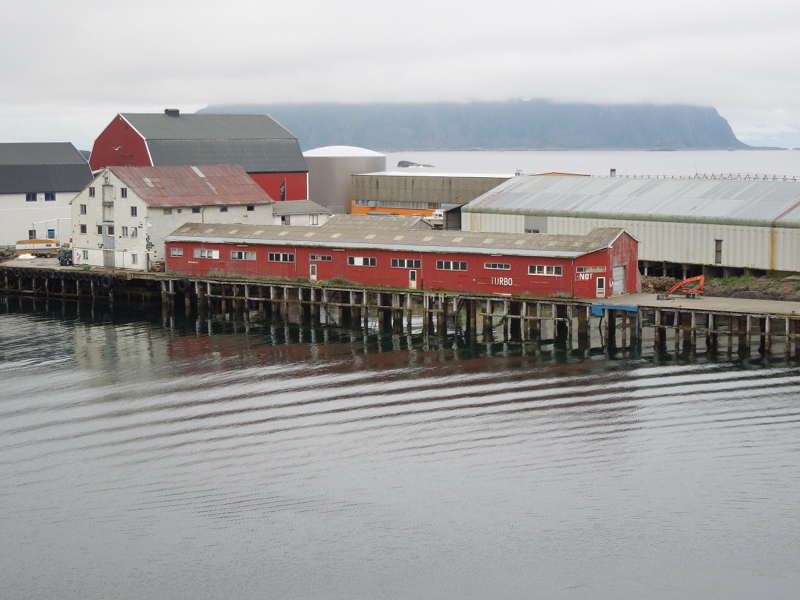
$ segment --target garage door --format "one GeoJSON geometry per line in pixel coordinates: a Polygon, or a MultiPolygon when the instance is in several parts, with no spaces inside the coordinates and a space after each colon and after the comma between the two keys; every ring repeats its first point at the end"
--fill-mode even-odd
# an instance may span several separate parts
{"type": "Polygon", "coordinates": [[[626,268],[623,264],[622,266],[614,266],[612,272],[613,276],[612,289],[612,296],[620,295],[626,293],[626,268]]]}

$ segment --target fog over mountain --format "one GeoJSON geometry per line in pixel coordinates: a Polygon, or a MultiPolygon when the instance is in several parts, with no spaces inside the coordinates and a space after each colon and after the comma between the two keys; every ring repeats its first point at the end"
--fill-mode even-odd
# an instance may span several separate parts
{"type": "Polygon", "coordinates": [[[399,103],[341,104],[333,103],[212,105],[197,112],[269,114],[297,136],[304,150],[330,145],[351,145],[389,152],[411,150],[623,150],[745,149],[749,147],[737,139],[728,123],[714,108],[683,105],[623,105],[559,104],[544,100],[503,102],[453,103],[399,103]]]}

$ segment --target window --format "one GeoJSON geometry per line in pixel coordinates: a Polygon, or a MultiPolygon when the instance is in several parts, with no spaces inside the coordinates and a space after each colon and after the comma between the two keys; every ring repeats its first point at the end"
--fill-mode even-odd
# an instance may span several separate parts
{"type": "Polygon", "coordinates": [[[227,206],[224,206],[220,207],[220,212],[228,212],[228,208],[227,206]]]}
{"type": "Polygon", "coordinates": [[[26,193],[26,202],[36,202],[37,200],[37,194],[35,193],[26,193]]]}
{"type": "Polygon", "coordinates": [[[269,253],[268,260],[271,262],[288,262],[295,263],[295,255],[286,253],[269,253]]]}
{"type": "Polygon", "coordinates": [[[130,213],[132,217],[136,217],[138,212],[136,206],[131,206],[130,209],[130,213]]]}
{"type": "Polygon", "coordinates": [[[82,234],[86,234],[88,233],[87,229],[87,225],[83,224],[81,225],[80,226],[80,233],[82,234]]]}
{"type": "Polygon", "coordinates": [[[170,250],[170,255],[173,257],[182,257],[183,255],[183,248],[176,247],[172,247],[170,250]]]}
{"type": "Polygon", "coordinates": [[[35,239],[36,239],[36,231],[34,230],[28,230],[28,238],[32,240],[35,239]]]}
{"type": "Polygon", "coordinates": [[[203,249],[194,249],[194,258],[215,259],[219,259],[219,250],[203,249]]]}
{"type": "Polygon", "coordinates": [[[107,228],[107,235],[109,236],[113,236],[115,233],[115,229],[113,225],[108,225],[107,228]]]}
{"type": "Polygon", "coordinates": [[[246,207],[246,211],[249,212],[253,212],[255,209],[254,205],[249,205],[246,207]]]}
{"type": "Polygon", "coordinates": [[[348,266],[376,266],[376,258],[372,257],[358,257],[348,256],[348,266]]]}
{"type": "Polygon", "coordinates": [[[79,207],[79,214],[82,215],[86,215],[87,213],[87,205],[85,204],[80,204],[79,207]]]}
{"type": "Polygon", "coordinates": [[[485,269],[500,270],[510,270],[510,264],[500,263],[485,263],[484,266],[485,269]]]}
{"type": "Polygon", "coordinates": [[[529,275],[562,276],[562,266],[542,265],[529,265],[528,271],[529,275]]]}
{"type": "Polygon", "coordinates": [[[138,237],[138,229],[135,227],[134,227],[130,229],[130,237],[138,237]]]}
{"type": "Polygon", "coordinates": [[[536,229],[525,229],[524,232],[530,234],[536,234],[540,233],[540,230],[536,229]]]}
{"type": "Polygon", "coordinates": [[[123,226],[121,229],[121,236],[124,237],[128,237],[128,227],[123,226]]]}
{"type": "Polygon", "coordinates": [[[201,208],[199,207],[192,207],[192,213],[194,214],[198,214],[201,212],[201,208]]]}
{"type": "Polygon", "coordinates": [[[121,191],[121,196],[122,198],[126,198],[128,197],[127,195],[128,189],[124,187],[122,187],[120,191],[121,191]]]}
{"type": "Polygon", "coordinates": [[[231,260],[239,260],[256,261],[256,252],[252,251],[231,251],[231,260]]]}
{"type": "Polygon", "coordinates": [[[331,262],[332,260],[332,256],[328,255],[310,255],[310,261],[315,262],[331,262]]]}
{"type": "Polygon", "coordinates": [[[602,272],[606,272],[606,266],[589,266],[587,267],[576,267],[576,273],[581,273],[602,272]]]}
{"type": "Polygon", "coordinates": [[[443,270],[466,271],[467,269],[467,262],[451,261],[436,261],[436,270],[443,270]]]}
{"type": "Polygon", "coordinates": [[[98,225],[97,228],[97,234],[99,235],[103,235],[103,229],[102,225],[98,225]]]}
{"type": "Polygon", "coordinates": [[[421,260],[409,259],[391,259],[391,267],[396,268],[421,269],[421,260]]]}
{"type": "Polygon", "coordinates": [[[83,250],[82,253],[82,257],[84,260],[88,260],[88,250],[83,250]]]}
{"type": "Polygon", "coordinates": [[[95,191],[95,187],[89,187],[89,197],[92,198],[96,197],[95,191]]]}
{"type": "Polygon", "coordinates": [[[170,208],[166,208],[164,209],[163,210],[163,214],[166,215],[172,215],[172,209],[170,208]]]}
{"type": "Polygon", "coordinates": [[[45,201],[55,201],[56,199],[56,193],[54,192],[45,192],[44,197],[45,195],[45,201]]]}
{"type": "Polygon", "coordinates": [[[722,264],[722,240],[715,240],[715,264],[722,264]]]}
{"type": "Polygon", "coordinates": [[[290,221],[289,216],[281,216],[281,225],[289,225],[290,223],[290,221]]]}
{"type": "Polygon", "coordinates": [[[56,233],[55,229],[48,229],[47,232],[47,238],[50,239],[55,239],[56,235],[56,233]]]}
{"type": "Polygon", "coordinates": [[[131,264],[137,264],[138,260],[138,255],[136,254],[131,254],[131,264]]]}
{"type": "Polygon", "coordinates": [[[318,225],[319,223],[319,215],[317,214],[311,214],[309,217],[309,224],[312,225],[318,225]]]}

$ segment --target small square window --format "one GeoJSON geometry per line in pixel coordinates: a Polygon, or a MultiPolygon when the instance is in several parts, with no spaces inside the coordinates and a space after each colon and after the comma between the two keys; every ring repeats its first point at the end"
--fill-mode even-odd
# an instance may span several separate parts
{"type": "Polygon", "coordinates": [[[164,209],[163,210],[163,214],[166,215],[172,215],[172,209],[170,208],[166,208],[164,209]]]}
{"type": "Polygon", "coordinates": [[[255,210],[255,209],[254,205],[248,205],[246,208],[247,212],[251,212],[255,210]]]}
{"type": "Polygon", "coordinates": [[[47,238],[50,239],[55,239],[56,233],[55,229],[48,229],[47,232],[47,238]]]}
{"type": "Polygon", "coordinates": [[[87,205],[85,204],[80,204],[79,207],[79,214],[82,215],[86,215],[87,213],[87,205]]]}
{"type": "Polygon", "coordinates": [[[89,187],[89,197],[92,198],[96,197],[95,192],[95,187],[89,187]]]}
{"type": "Polygon", "coordinates": [[[107,225],[107,232],[109,236],[113,236],[115,232],[115,230],[114,226],[109,225],[108,227],[107,225]]]}
{"type": "Polygon", "coordinates": [[[124,187],[122,188],[121,189],[121,197],[123,198],[127,198],[128,196],[128,189],[124,187]]]}
{"type": "Polygon", "coordinates": [[[176,247],[172,247],[174,248],[171,248],[171,256],[174,257],[182,257],[183,255],[183,248],[176,247]]]}
{"type": "Polygon", "coordinates": [[[26,202],[36,202],[37,200],[37,194],[35,193],[26,193],[26,202]]]}
{"type": "Polygon", "coordinates": [[[136,217],[138,212],[136,206],[131,206],[130,208],[130,212],[132,217],[136,217]]]}
{"type": "Polygon", "coordinates": [[[55,201],[56,199],[56,194],[53,192],[47,192],[43,195],[45,196],[45,201],[55,201]]]}
{"type": "Polygon", "coordinates": [[[80,233],[82,234],[86,234],[87,232],[87,225],[83,224],[85,225],[80,225],[80,233]]]}
{"type": "Polygon", "coordinates": [[[29,239],[36,239],[36,231],[34,230],[28,230],[28,235],[29,239]]]}
{"type": "Polygon", "coordinates": [[[220,212],[228,212],[228,208],[227,206],[224,206],[220,207],[220,212]]]}
{"type": "Polygon", "coordinates": [[[192,209],[192,213],[197,214],[199,214],[201,211],[200,207],[193,207],[192,209]]]}
{"type": "Polygon", "coordinates": [[[97,231],[98,235],[103,235],[103,229],[102,225],[98,225],[97,227],[97,231]]]}

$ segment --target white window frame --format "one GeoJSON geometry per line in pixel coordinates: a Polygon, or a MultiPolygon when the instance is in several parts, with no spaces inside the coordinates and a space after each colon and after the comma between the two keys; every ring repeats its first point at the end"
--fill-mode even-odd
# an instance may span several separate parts
{"type": "Polygon", "coordinates": [[[310,262],[331,262],[332,260],[332,256],[330,255],[315,255],[311,254],[309,258],[310,262]]]}
{"type": "Polygon", "coordinates": [[[181,247],[171,247],[170,252],[170,256],[173,257],[183,257],[183,248],[181,247]]]}
{"type": "Polygon", "coordinates": [[[544,276],[559,277],[563,276],[563,270],[562,266],[550,265],[528,265],[528,274],[534,276],[544,276]]]}
{"type": "Polygon", "coordinates": [[[436,270],[457,271],[464,272],[468,270],[468,263],[464,261],[436,260],[436,270]]]}
{"type": "Polygon", "coordinates": [[[256,261],[256,251],[247,251],[231,250],[231,260],[256,261]]]}
{"type": "Polygon", "coordinates": [[[268,254],[268,262],[274,262],[295,263],[295,254],[289,253],[272,252],[268,254]]]}
{"type": "Polygon", "coordinates": [[[484,263],[484,269],[491,270],[511,270],[511,265],[507,263],[484,263]]]}
{"type": "Polygon", "coordinates": [[[377,261],[375,257],[348,256],[348,266],[358,266],[377,267],[377,261]]]}
{"type": "Polygon", "coordinates": [[[209,259],[219,259],[219,250],[200,248],[196,248],[194,251],[194,258],[209,259]]]}

